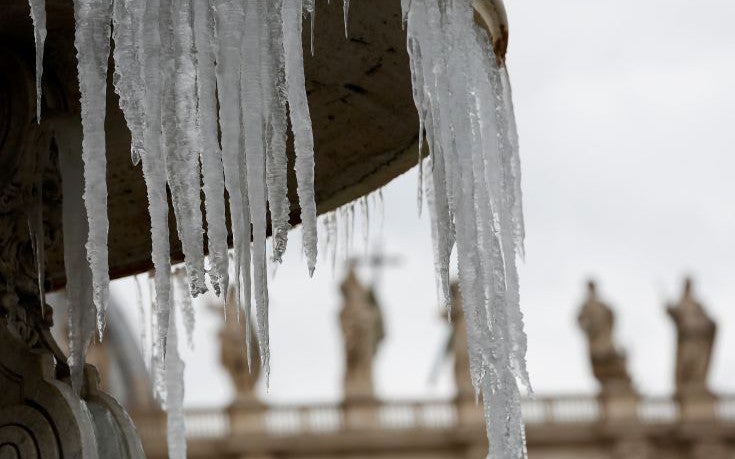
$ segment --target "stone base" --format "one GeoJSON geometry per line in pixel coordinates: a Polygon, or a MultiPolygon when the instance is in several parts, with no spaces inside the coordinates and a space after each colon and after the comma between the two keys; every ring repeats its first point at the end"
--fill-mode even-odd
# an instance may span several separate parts
{"type": "Polygon", "coordinates": [[[342,407],[344,415],[344,422],[348,429],[355,430],[375,429],[379,426],[378,409],[380,402],[373,396],[365,396],[361,397],[351,396],[342,403],[342,407]]]}
{"type": "Polygon", "coordinates": [[[240,433],[264,432],[266,427],[264,423],[265,419],[264,414],[267,408],[263,403],[254,396],[249,397],[238,397],[230,406],[227,410],[230,421],[230,428],[233,435],[240,433]]]}
{"type": "Polygon", "coordinates": [[[712,393],[705,389],[701,390],[681,392],[676,394],[675,398],[678,403],[681,420],[692,422],[711,421],[716,417],[715,408],[716,397],[712,393]]]}

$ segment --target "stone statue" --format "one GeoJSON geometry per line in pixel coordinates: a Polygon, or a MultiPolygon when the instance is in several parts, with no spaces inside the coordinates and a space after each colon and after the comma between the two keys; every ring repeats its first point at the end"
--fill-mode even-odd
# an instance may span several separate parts
{"type": "Polygon", "coordinates": [[[709,395],[706,382],[716,331],[716,324],[706,313],[701,304],[692,297],[692,279],[686,278],[682,296],[678,303],[668,306],[667,311],[674,322],[677,330],[677,354],[675,376],[677,396],[688,396],[709,395]]]}
{"type": "Polygon", "coordinates": [[[254,333],[250,333],[251,339],[250,345],[251,353],[251,360],[249,368],[246,347],[246,321],[245,314],[241,310],[238,321],[237,300],[234,288],[230,288],[226,304],[226,319],[219,333],[221,345],[221,362],[231,378],[236,392],[235,403],[252,402],[256,401],[255,386],[259,378],[261,365],[257,341],[254,337],[254,333]]]}
{"type": "Polygon", "coordinates": [[[630,394],[634,393],[630,377],[626,367],[626,356],[616,348],[613,337],[614,315],[610,307],[598,298],[594,281],[588,281],[588,296],[581,308],[578,318],[579,325],[587,336],[590,359],[594,376],[601,386],[601,396],[630,394]]]}
{"type": "Polygon", "coordinates": [[[345,370],[344,381],[345,399],[368,399],[373,397],[372,369],[374,357],[384,336],[384,330],[382,314],[373,291],[362,285],[356,275],[353,262],[349,267],[347,275],[341,285],[341,289],[344,301],[340,315],[340,322],[344,340],[345,350],[345,370]]]}

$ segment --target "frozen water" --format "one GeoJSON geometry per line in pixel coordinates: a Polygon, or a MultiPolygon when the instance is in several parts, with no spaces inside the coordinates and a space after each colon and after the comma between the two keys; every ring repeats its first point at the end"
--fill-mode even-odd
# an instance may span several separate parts
{"type": "MultiPolygon", "coordinates": [[[[262,365],[268,376],[268,306],[266,238],[268,214],[272,232],[272,259],[280,263],[287,244],[291,208],[288,200],[286,143],[289,118],[294,141],[295,171],[302,226],[303,248],[309,273],[313,275],[317,257],[317,223],[314,190],[314,140],[305,85],[302,33],[304,15],[310,17],[312,53],[314,45],[315,0],[114,0],[74,0],[82,112],[85,212],[88,223],[86,249],[99,333],[103,329],[108,290],[105,135],[104,129],[107,65],[113,23],[115,73],[114,84],[131,136],[131,158],[142,163],[149,203],[155,284],[151,365],[157,393],[169,407],[169,438],[172,457],[185,457],[181,406],[183,361],[179,357],[172,298],[167,188],[170,192],[188,278],[177,275],[176,284],[184,284],[180,311],[188,330],[193,327],[190,291],[194,296],[206,290],[201,193],[204,189],[210,280],[216,292],[226,296],[229,282],[225,190],[229,204],[237,302],[248,322],[254,296],[262,365]]],[[[419,210],[425,196],[431,224],[439,301],[449,308],[449,264],[453,249],[457,246],[461,289],[468,328],[472,380],[485,405],[492,457],[524,457],[524,434],[519,409],[520,385],[530,390],[525,364],[526,337],[523,330],[516,257],[522,256],[524,237],[518,144],[507,68],[497,63],[485,31],[475,25],[471,0],[401,0],[406,29],[414,98],[419,116],[419,210]],[[424,145],[430,156],[422,160],[424,145]]],[[[353,202],[324,216],[327,238],[324,251],[334,264],[338,253],[349,254],[354,243],[355,207],[353,202]]],[[[30,0],[37,46],[37,86],[39,101],[45,15],[42,0],[30,0]]],[[[73,358],[83,359],[89,315],[80,310],[73,318],[73,358]]],[[[370,210],[368,197],[358,203],[366,250],[369,243],[370,210]]],[[[344,26],[347,35],[350,0],[343,0],[344,26]]],[[[78,264],[81,251],[69,248],[68,262],[78,264]]],[[[64,211],[78,218],[81,208],[70,207],[64,211]]],[[[80,244],[78,227],[69,239],[80,244]]]]}
{"type": "Polygon", "coordinates": [[[521,419],[519,384],[531,389],[525,367],[526,341],[519,304],[516,257],[522,250],[522,222],[520,204],[520,171],[510,95],[505,68],[498,68],[487,34],[475,24],[471,2],[459,0],[402,1],[407,24],[408,45],[414,89],[413,93],[420,120],[419,145],[425,129],[430,156],[425,168],[426,196],[430,214],[440,303],[449,306],[448,274],[450,257],[455,240],[457,246],[460,287],[467,324],[472,382],[484,401],[491,458],[517,458],[526,456],[523,424],[521,419]]]}
{"type": "Polygon", "coordinates": [[[35,63],[36,104],[36,119],[39,124],[41,119],[43,62],[44,50],[44,46],[47,33],[46,26],[46,19],[45,0],[29,0],[30,12],[33,23],[34,30],[35,52],[36,50],[35,63]]]}
{"type": "Polygon", "coordinates": [[[75,120],[55,120],[54,135],[58,147],[63,196],[62,211],[62,222],[64,249],[64,262],[67,283],[65,288],[68,316],[68,326],[70,354],[69,358],[72,386],[76,393],[80,393],[83,381],[83,371],[86,353],[94,337],[96,322],[96,312],[92,297],[92,273],[86,259],[85,244],[88,232],[86,211],[83,198],[84,188],[83,172],[84,168],[79,148],[82,143],[82,134],[79,122],[75,120]]]}
{"type": "Polygon", "coordinates": [[[167,438],[169,459],[186,459],[186,436],[185,421],[183,409],[184,391],[184,363],[180,356],[178,346],[178,333],[176,319],[176,308],[171,309],[167,343],[165,367],[166,395],[166,401],[165,406],[167,414],[167,438]]]}
{"type": "MultiPolygon", "coordinates": [[[[283,26],[285,57],[285,69],[288,103],[296,156],[296,163],[297,189],[301,211],[301,219],[303,227],[303,249],[306,256],[309,273],[312,275],[315,268],[317,253],[316,207],[314,197],[314,145],[312,128],[305,87],[302,46],[302,11],[301,0],[290,0],[283,3],[283,26]]],[[[309,3],[304,6],[309,12],[309,3]]],[[[311,7],[313,12],[313,3],[311,7]]]]}
{"type": "Polygon", "coordinates": [[[227,292],[229,281],[227,248],[227,229],[225,220],[224,175],[221,151],[218,138],[215,65],[214,16],[208,2],[194,0],[193,5],[194,42],[196,50],[197,100],[197,124],[201,140],[200,154],[205,196],[209,259],[211,264],[209,274],[212,285],[217,295],[227,292]]]}
{"type": "Polygon", "coordinates": [[[108,251],[107,243],[108,233],[106,166],[106,151],[104,125],[106,109],[106,97],[108,57],[110,50],[110,30],[112,10],[111,0],[74,0],[74,9],[76,26],[75,37],[75,45],[77,52],[83,133],[82,152],[84,163],[85,202],[89,229],[86,250],[92,272],[93,286],[93,298],[97,313],[97,326],[99,337],[103,334],[105,316],[109,295],[108,251]]]}

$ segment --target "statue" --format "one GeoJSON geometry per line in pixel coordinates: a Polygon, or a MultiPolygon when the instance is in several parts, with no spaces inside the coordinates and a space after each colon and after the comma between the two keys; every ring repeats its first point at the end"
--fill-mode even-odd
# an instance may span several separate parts
{"type": "Polygon", "coordinates": [[[716,324],[706,313],[700,303],[692,297],[692,279],[686,278],[682,296],[678,304],[668,305],[667,312],[674,322],[677,330],[677,354],[675,376],[677,396],[711,396],[706,386],[707,373],[709,368],[716,331],[716,324]]]}
{"type": "Polygon", "coordinates": [[[257,341],[251,337],[255,334],[250,332],[251,341],[250,343],[251,359],[249,366],[246,345],[246,323],[253,329],[242,310],[238,318],[237,300],[234,288],[230,288],[225,306],[226,319],[219,333],[221,345],[221,362],[231,378],[236,392],[235,403],[256,402],[255,386],[259,378],[261,365],[257,341]]]}
{"type": "Polygon", "coordinates": [[[341,285],[341,289],[344,301],[340,316],[340,320],[345,346],[345,370],[344,381],[345,399],[369,399],[373,397],[372,367],[374,357],[384,336],[383,318],[373,291],[362,285],[357,277],[353,263],[348,266],[348,273],[341,285]]]}
{"type": "Polygon", "coordinates": [[[598,381],[601,387],[601,393],[603,397],[614,395],[629,395],[634,393],[630,377],[626,367],[626,356],[616,348],[613,337],[614,315],[610,307],[598,299],[595,282],[588,281],[588,296],[581,308],[578,318],[579,325],[587,336],[590,359],[594,376],[598,381]]]}

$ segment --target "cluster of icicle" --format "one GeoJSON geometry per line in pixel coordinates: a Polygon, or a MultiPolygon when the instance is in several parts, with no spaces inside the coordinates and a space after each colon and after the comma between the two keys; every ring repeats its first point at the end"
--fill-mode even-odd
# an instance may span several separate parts
{"type": "Polygon", "coordinates": [[[295,168],[304,239],[303,244],[310,275],[314,270],[317,252],[316,213],[313,186],[314,176],[313,137],[306,95],[301,37],[303,12],[313,12],[313,4],[295,0],[75,0],[76,37],[82,109],[85,200],[90,227],[86,249],[91,268],[99,333],[103,328],[108,293],[107,232],[104,126],[105,87],[111,33],[114,44],[114,84],[131,136],[132,163],[142,162],[151,216],[152,256],[155,269],[157,385],[169,411],[169,446],[172,457],[184,457],[182,413],[183,365],[177,352],[176,325],[171,292],[167,186],[170,191],[192,296],[206,292],[205,273],[217,295],[225,295],[230,281],[225,210],[225,190],[229,198],[237,299],[242,299],[245,321],[249,319],[253,295],[260,353],[266,379],[269,371],[266,215],[269,209],[274,239],[272,259],[280,261],[288,239],[290,207],[287,196],[287,128],[290,117],[296,155],[295,168]],[[210,269],[205,268],[200,180],[203,184],[210,269]]]}
{"type": "Polygon", "coordinates": [[[425,167],[427,202],[430,211],[440,300],[449,306],[449,263],[453,245],[457,246],[460,287],[467,324],[472,381],[484,404],[491,458],[517,458],[526,456],[523,422],[521,418],[519,384],[530,390],[525,364],[526,341],[519,304],[516,256],[522,254],[523,228],[520,186],[520,165],[508,77],[505,66],[498,68],[487,33],[476,25],[470,0],[402,0],[406,22],[415,101],[430,155],[425,167]]]}
{"type": "MultiPolygon", "coordinates": [[[[183,414],[183,364],[178,351],[170,256],[167,194],[170,190],[186,267],[186,290],[180,310],[188,329],[192,320],[191,297],[206,292],[205,274],[218,295],[228,292],[230,264],[234,264],[236,293],[247,321],[254,296],[261,363],[269,374],[266,213],[269,209],[272,226],[272,260],[279,262],[286,248],[289,225],[286,143],[289,119],[294,140],[296,178],[308,272],[313,274],[317,253],[313,136],[305,89],[302,44],[302,15],[314,13],[314,0],[74,0],[82,124],[83,190],[71,159],[66,159],[65,188],[65,252],[71,302],[80,305],[70,319],[73,381],[78,391],[85,351],[96,330],[102,335],[108,294],[106,158],[104,129],[107,70],[111,36],[114,41],[114,85],[132,137],[132,163],[141,163],[148,193],[155,274],[154,357],[157,389],[169,411],[169,449],[171,457],[185,457],[183,414]],[[225,219],[225,190],[229,198],[234,255],[230,262],[225,219]],[[209,262],[205,268],[203,219],[206,218],[209,262]],[[84,205],[66,205],[67,198],[83,193],[84,205]],[[89,269],[83,266],[80,245],[85,244],[89,269]],[[201,181],[205,198],[205,217],[200,208],[201,181]],[[73,226],[83,218],[89,226],[73,226]]],[[[415,102],[420,118],[419,152],[425,139],[430,155],[421,168],[431,219],[439,299],[449,308],[449,262],[456,243],[464,312],[467,319],[472,380],[484,403],[491,458],[526,457],[519,385],[530,391],[525,364],[526,343],[519,303],[516,257],[522,254],[523,231],[518,146],[506,67],[497,65],[487,34],[475,24],[471,0],[401,0],[407,33],[415,102]]],[[[35,29],[39,107],[45,24],[44,0],[29,0],[35,29]]],[[[327,239],[336,239],[336,213],[326,216],[327,239]]],[[[61,127],[56,135],[69,137],[75,130],[61,127]]],[[[344,0],[345,23],[349,2],[344,0]]]]}

